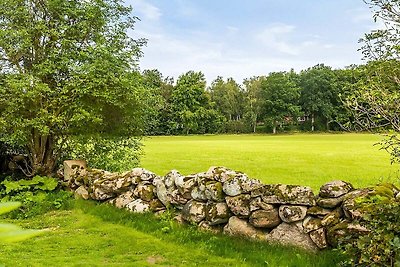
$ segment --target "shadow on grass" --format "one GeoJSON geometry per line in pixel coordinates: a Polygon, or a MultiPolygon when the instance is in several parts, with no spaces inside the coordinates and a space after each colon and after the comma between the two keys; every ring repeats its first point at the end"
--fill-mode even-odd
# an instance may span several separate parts
{"type": "Polygon", "coordinates": [[[167,214],[158,219],[152,214],[148,213],[144,214],[135,214],[124,210],[120,210],[112,206],[89,201],[77,200],[74,207],[81,210],[86,213],[99,218],[106,222],[130,227],[165,241],[183,245],[189,248],[201,248],[211,254],[216,256],[234,258],[238,260],[238,264],[245,263],[251,266],[334,266],[338,265],[342,258],[336,252],[328,250],[315,253],[311,253],[297,248],[284,246],[237,237],[232,237],[220,234],[215,234],[199,231],[195,226],[187,225],[180,225],[173,221],[171,217],[167,214]]]}

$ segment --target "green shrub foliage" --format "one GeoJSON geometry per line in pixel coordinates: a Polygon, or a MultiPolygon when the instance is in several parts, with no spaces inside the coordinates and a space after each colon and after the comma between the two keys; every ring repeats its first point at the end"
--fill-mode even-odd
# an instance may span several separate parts
{"type": "Polygon", "coordinates": [[[363,215],[359,222],[362,225],[368,228],[371,231],[367,234],[359,236],[351,235],[344,237],[340,242],[339,248],[349,259],[343,262],[343,266],[400,266],[400,199],[395,197],[394,192],[399,191],[392,184],[386,184],[375,187],[374,193],[364,198],[360,198],[356,203],[363,215]]]}

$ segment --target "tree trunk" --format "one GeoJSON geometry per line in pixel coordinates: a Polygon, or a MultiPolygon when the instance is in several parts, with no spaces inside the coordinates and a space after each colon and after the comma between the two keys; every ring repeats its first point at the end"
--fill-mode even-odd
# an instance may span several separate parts
{"type": "Polygon", "coordinates": [[[312,123],[311,131],[313,132],[314,130],[314,121],[315,123],[314,113],[312,113],[311,123],[312,123]]]}
{"type": "Polygon", "coordinates": [[[56,162],[55,149],[55,137],[52,135],[44,135],[40,134],[37,130],[31,130],[31,138],[29,148],[28,146],[29,154],[30,168],[25,174],[30,175],[28,176],[41,175],[48,176],[53,174],[55,167],[56,162]]]}
{"type": "Polygon", "coordinates": [[[273,129],[273,134],[276,134],[277,124],[278,123],[274,122],[273,129]]]}

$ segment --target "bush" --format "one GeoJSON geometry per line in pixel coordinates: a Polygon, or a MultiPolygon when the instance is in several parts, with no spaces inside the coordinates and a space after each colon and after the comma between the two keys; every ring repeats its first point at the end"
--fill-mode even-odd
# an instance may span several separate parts
{"type": "Polygon", "coordinates": [[[58,182],[54,178],[48,177],[35,176],[31,180],[21,179],[13,182],[9,177],[0,183],[1,187],[0,194],[1,202],[16,201],[23,203],[18,209],[8,214],[7,217],[14,218],[26,218],[45,213],[48,211],[68,207],[71,197],[71,193],[61,190],[57,190],[58,182]]]}
{"type": "Polygon", "coordinates": [[[359,222],[363,226],[371,231],[367,234],[358,236],[350,235],[343,238],[339,243],[339,248],[343,254],[349,259],[343,262],[343,266],[400,266],[400,200],[394,196],[394,192],[398,191],[394,185],[387,184],[377,186],[374,191],[375,193],[366,197],[358,199],[356,203],[357,207],[363,215],[359,222]]]}

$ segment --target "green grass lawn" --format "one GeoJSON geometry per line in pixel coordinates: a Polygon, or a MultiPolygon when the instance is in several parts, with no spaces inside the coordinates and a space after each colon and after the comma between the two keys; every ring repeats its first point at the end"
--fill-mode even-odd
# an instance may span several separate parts
{"type": "Polygon", "coordinates": [[[327,251],[318,254],[308,253],[299,249],[274,245],[237,238],[200,232],[192,226],[184,227],[175,223],[169,219],[157,219],[151,214],[140,215],[131,213],[106,205],[97,205],[90,201],[75,201],[72,210],[54,211],[29,219],[16,221],[24,228],[49,229],[42,235],[19,243],[0,245],[0,265],[11,266],[154,266],[256,266],[329,266],[338,262],[337,254],[327,251]]]}
{"type": "Polygon", "coordinates": [[[389,155],[374,144],[380,140],[382,136],[369,134],[296,134],[294,135],[223,135],[189,136],[173,136],[151,137],[145,138],[144,156],[142,160],[142,166],[160,175],[165,175],[170,169],[176,169],[182,173],[187,174],[205,171],[211,166],[224,166],[247,173],[250,177],[260,179],[266,183],[282,183],[308,185],[317,190],[323,183],[336,179],[341,179],[352,182],[357,187],[372,185],[381,181],[396,180],[398,167],[390,165],[389,155]]]}

